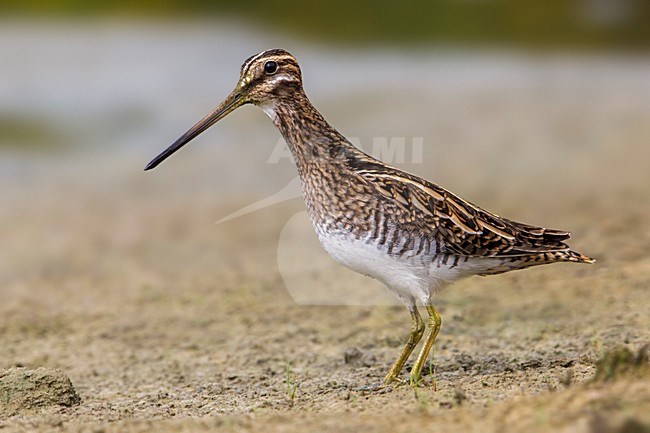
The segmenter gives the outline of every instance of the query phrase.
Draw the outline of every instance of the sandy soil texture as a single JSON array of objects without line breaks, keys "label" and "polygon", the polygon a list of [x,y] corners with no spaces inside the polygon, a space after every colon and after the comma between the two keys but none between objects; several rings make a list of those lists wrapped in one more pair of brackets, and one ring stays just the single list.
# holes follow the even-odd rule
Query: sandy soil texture
[{"label": "sandy soil texture", "polygon": [[[410,323],[406,311],[400,306],[335,306],[297,305],[286,289],[276,264],[277,235],[290,216],[300,209],[301,203],[289,203],[232,221],[228,227],[210,224],[226,211],[210,201],[176,192],[171,200],[149,199],[147,186],[121,194],[103,193],[100,201],[83,186],[68,185],[66,206],[47,193],[7,211],[3,228],[3,301],[0,306],[0,364],[4,369],[13,366],[58,368],[67,373],[81,398],[79,406],[5,411],[0,422],[3,429],[78,430],[100,428],[109,431],[192,431],[222,427],[232,430],[296,430],[305,426],[335,431],[405,431],[435,425],[457,431],[458,427],[497,431],[503,425],[541,430],[575,427],[587,431],[648,423],[650,378],[625,379],[596,385],[582,385],[594,375],[597,358],[606,350],[622,344],[636,350],[649,341],[650,269],[647,201],[627,206],[625,213],[591,221],[580,207],[567,205],[566,224],[574,229],[580,249],[600,259],[596,266],[559,265],[500,276],[465,280],[439,296],[444,323],[432,363],[439,389],[376,388],[403,343]],[[314,291],[330,277],[345,286],[346,275],[332,275],[324,263],[324,273],[313,272]]]}]

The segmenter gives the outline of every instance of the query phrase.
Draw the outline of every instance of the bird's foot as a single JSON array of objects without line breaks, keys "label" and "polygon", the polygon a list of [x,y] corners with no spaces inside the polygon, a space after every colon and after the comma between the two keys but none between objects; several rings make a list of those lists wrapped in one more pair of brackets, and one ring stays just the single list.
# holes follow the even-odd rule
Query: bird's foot
[{"label": "bird's foot", "polygon": [[387,386],[391,385],[394,386],[398,386],[407,384],[408,382],[400,378],[399,377],[398,375],[391,372],[384,378],[384,385]]},{"label": "bird's foot", "polygon": [[414,388],[429,388],[434,391],[437,391],[437,383],[434,377],[429,375],[428,379],[418,375],[409,375],[409,385]]},{"label": "bird's foot", "polygon": [[396,376],[387,376],[384,380],[384,386],[387,387],[391,387],[391,386],[395,388],[403,386],[409,386],[413,388],[429,388],[436,392],[437,388],[437,382],[433,376],[424,377],[418,376],[410,376],[407,380],[400,378]]}]

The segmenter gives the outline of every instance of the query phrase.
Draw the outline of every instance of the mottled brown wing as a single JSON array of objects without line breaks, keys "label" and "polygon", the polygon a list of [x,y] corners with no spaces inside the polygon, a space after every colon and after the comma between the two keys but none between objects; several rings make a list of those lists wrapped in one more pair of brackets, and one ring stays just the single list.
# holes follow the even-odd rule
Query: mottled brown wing
[{"label": "mottled brown wing", "polygon": [[405,211],[413,213],[412,223],[422,232],[429,232],[439,242],[443,251],[461,255],[491,257],[529,255],[542,252],[565,251],[570,248],[563,241],[570,237],[570,233],[521,223],[502,218],[464,200],[441,187],[411,174],[374,162],[366,161],[354,171],[375,186],[377,193],[393,200]]}]

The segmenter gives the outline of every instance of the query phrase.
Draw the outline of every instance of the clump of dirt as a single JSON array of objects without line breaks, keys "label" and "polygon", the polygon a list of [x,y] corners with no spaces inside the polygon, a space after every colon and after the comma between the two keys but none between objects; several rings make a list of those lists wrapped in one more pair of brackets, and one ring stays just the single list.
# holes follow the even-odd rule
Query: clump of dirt
[{"label": "clump of dirt", "polygon": [[374,355],[367,353],[356,347],[347,348],[344,354],[344,364],[357,367],[370,367],[374,365],[377,361]]},{"label": "clump of dirt", "polygon": [[21,367],[16,367],[0,371],[0,409],[11,413],[26,409],[32,409],[50,406],[60,406],[71,407],[80,403],[80,398],[73,386],[69,377],[60,370],[41,367],[36,369],[29,369]]},{"label": "clump of dirt", "polygon": [[626,347],[616,347],[606,352],[598,362],[596,372],[593,379],[594,382],[605,382],[615,380],[623,376],[644,377],[650,376],[650,344],[646,344],[638,350],[636,354]]}]

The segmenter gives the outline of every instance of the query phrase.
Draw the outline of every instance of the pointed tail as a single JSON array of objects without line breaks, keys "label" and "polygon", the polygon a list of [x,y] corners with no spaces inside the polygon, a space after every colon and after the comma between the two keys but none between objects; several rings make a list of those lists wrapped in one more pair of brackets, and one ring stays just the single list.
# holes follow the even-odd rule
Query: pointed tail
[{"label": "pointed tail", "polygon": [[556,253],[560,261],[565,261],[569,262],[582,263],[593,264],[596,260],[572,250],[561,252]]}]

